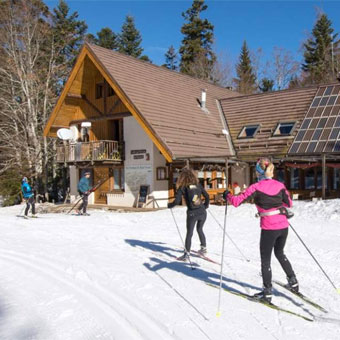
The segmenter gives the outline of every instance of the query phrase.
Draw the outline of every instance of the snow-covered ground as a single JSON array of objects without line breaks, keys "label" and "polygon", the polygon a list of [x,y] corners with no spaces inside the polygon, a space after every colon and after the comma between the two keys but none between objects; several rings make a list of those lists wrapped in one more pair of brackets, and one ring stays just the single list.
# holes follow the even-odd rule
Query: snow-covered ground
[{"label": "snow-covered ground", "polygon": [[[17,216],[23,207],[17,206],[8,208],[0,208],[0,340],[11,340],[73,340],[116,339],[120,340],[149,339],[155,340],[178,339],[192,340],[197,339],[220,339],[340,340],[340,296],[327,280],[294,233],[290,232],[286,248],[286,254],[292,263],[300,283],[301,291],[328,310],[326,315],[279,287],[275,287],[273,303],[309,317],[317,317],[318,321],[310,322],[247,300],[223,291],[221,295],[221,317],[216,316],[219,290],[209,286],[205,282],[219,284],[220,266],[192,256],[196,269],[191,271],[190,264],[174,261],[181,253],[181,241],[169,210],[143,213],[119,213],[100,211],[90,211],[91,217],[56,214],[44,214],[38,219],[25,220]],[[224,262],[224,286],[246,293],[255,293],[261,286],[259,252],[259,221],[254,217],[255,207],[247,203],[238,208],[228,207],[227,233]],[[294,209],[295,217],[290,221],[336,286],[340,286],[340,200],[311,202],[297,202]],[[222,231],[209,213],[204,230],[207,236],[209,256],[219,262],[222,246]],[[185,209],[180,207],[173,210],[183,238],[185,235]],[[272,262],[273,278],[285,282],[284,274],[274,256]],[[210,211],[223,225],[224,207],[211,206]],[[200,248],[196,232],[193,238],[193,249]],[[230,241],[234,241],[239,249]]]}]

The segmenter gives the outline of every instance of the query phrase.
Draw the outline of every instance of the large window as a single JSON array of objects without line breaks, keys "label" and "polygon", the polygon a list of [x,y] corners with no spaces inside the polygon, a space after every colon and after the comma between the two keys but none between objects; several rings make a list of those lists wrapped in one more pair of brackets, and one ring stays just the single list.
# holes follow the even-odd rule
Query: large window
[{"label": "large window", "polygon": [[110,187],[110,191],[124,191],[125,178],[124,177],[124,168],[122,167],[115,167],[111,169],[111,176]]},{"label": "large window", "polygon": [[[322,189],[322,169],[323,168],[319,167],[317,169],[317,189]],[[325,176],[326,174],[325,178],[326,177],[325,179],[326,189],[328,189],[328,174],[326,170]]]},{"label": "large window", "polygon": [[334,190],[338,190],[340,187],[340,169],[338,168],[334,168],[333,177],[333,188]]},{"label": "large window", "polygon": [[299,189],[299,169],[297,168],[292,168],[291,171],[290,184],[290,188],[293,189]]},{"label": "large window", "polygon": [[305,189],[315,189],[315,168],[310,168],[305,170]]},{"label": "large window", "polygon": [[205,184],[204,173],[203,171],[198,171],[197,175],[199,182],[203,188],[205,188]]},{"label": "large window", "polygon": [[216,177],[217,189],[220,189],[225,188],[225,181],[223,172],[219,171],[216,172]]},{"label": "large window", "polygon": [[273,136],[287,136],[291,135],[294,129],[295,123],[296,122],[288,122],[284,123],[278,123],[278,124],[273,134]]},{"label": "large window", "polygon": [[238,134],[238,138],[254,138],[259,129],[260,125],[258,124],[256,125],[252,125],[244,126],[241,131],[239,135]]},{"label": "large window", "polygon": [[285,172],[283,168],[277,168],[276,171],[276,179],[281,182],[284,183],[285,181]]}]

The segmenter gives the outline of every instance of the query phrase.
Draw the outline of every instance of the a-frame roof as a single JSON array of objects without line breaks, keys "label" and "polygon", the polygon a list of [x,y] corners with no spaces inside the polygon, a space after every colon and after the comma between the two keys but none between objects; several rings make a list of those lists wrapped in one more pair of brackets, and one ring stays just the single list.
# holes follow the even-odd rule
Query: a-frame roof
[{"label": "a-frame roof", "polygon": [[[219,108],[218,99],[237,96],[238,94],[227,89],[142,61],[126,55],[90,44],[85,44],[74,68],[45,129],[46,136],[49,132],[68,91],[80,68],[79,64],[83,62],[86,56],[92,61],[120,98],[128,109],[141,125],[168,161],[186,157],[223,156],[233,156],[234,154],[231,144],[222,133],[224,127],[224,118]],[[207,95],[206,110],[202,110],[199,104],[202,89],[206,90]],[[87,72],[85,67],[81,72]]]}]

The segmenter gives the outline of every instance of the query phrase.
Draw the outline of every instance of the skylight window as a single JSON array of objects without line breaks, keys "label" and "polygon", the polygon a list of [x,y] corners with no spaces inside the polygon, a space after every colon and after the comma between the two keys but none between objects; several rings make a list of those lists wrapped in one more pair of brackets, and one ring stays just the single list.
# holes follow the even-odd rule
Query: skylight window
[{"label": "skylight window", "polygon": [[238,137],[239,138],[254,138],[260,126],[261,125],[247,125],[249,126],[244,126],[241,131]]},{"label": "skylight window", "polygon": [[278,123],[278,124],[273,134],[273,136],[288,136],[292,134],[295,124],[295,122],[287,122],[285,123]]}]

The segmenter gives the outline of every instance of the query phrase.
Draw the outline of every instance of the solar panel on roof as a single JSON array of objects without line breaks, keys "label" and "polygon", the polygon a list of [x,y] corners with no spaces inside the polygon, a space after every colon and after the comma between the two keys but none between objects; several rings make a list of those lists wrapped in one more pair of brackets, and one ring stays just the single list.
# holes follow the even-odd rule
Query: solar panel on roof
[{"label": "solar panel on roof", "polygon": [[288,153],[291,154],[308,154],[325,152],[329,153],[334,152],[340,152],[340,85],[331,85],[329,86],[320,86],[307,112],[299,130],[292,144]]},{"label": "solar panel on roof", "polygon": [[323,95],[326,96],[331,94],[333,89],[333,86],[330,86],[326,88],[326,90]]},{"label": "solar panel on roof", "polygon": [[312,119],[305,119],[302,124],[301,127],[301,129],[307,129],[311,120]]}]

